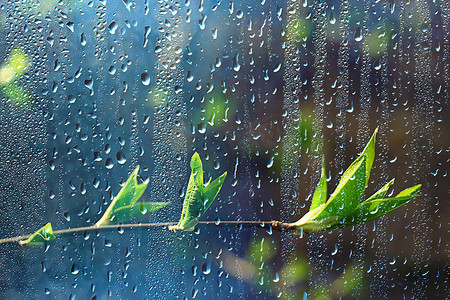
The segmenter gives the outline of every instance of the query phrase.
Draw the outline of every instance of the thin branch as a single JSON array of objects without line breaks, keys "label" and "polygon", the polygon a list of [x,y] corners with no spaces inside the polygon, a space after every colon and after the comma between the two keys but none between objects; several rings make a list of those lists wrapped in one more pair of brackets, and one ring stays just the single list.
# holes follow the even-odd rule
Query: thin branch
[{"label": "thin branch", "polygon": [[[289,223],[284,223],[277,221],[200,221],[199,224],[206,225],[225,226],[234,225],[242,227],[253,227],[266,229],[278,231],[287,231],[294,230],[297,228]],[[112,225],[92,226],[80,227],[58,230],[53,231],[53,235],[59,235],[71,233],[81,232],[110,229],[135,228],[139,227],[143,228],[156,227],[161,227],[172,226],[178,224],[175,222],[162,222],[158,223],[148,223],[126,224],[116,224]],[[28,238],[33,234],[24,235],[8,238],[0,239],[0,244],[12,242],[17,242]]]}]

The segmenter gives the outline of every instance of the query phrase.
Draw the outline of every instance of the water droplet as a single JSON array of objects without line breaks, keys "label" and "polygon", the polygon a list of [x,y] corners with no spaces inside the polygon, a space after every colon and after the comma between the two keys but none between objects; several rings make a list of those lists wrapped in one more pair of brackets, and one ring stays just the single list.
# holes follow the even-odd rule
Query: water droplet
[{"label": "water droplet", "polygon": [[201,30],[204,30],[206,26],[206,22],[207,16],[203,14],[202,13],[202,17],[198,22],[199,26]]},{"label": "water droplet", "polygon": [[113,162],[114,161],[110,158],[107,158],[105,162],[105,165],[107,169],[112,169],[114,165]]},{"label": "water droplet", "polygon": [[241,65],[239,63],[239,53],[236,53],[232,60],[233,62],[233,67],[234,71],[239,72],[239,71],[241,67]]},{"label": "water droplet", "polygon": [[99,181],[97,177],[94,177],[94,181],[93,179],[92,184],[94,187],[94,188],[98,189],[98,188],[100,184],[100,179]]},{"label": "water droplet", "polygon": [[117,152],[116,156],[118,163],[122,165],[126,163],[126,158],[124,154],[122,154],[124,153],[120,151],[118,152]]},{"label": "water droplet", "polygon": [[336,255],[338,251],[338,247],[336,244],[335,247],[332,253],[330,254],[332,255]]},{"label": "water droplet", "polygon": [[84,195],[84,193],[85,195],[87,191],[86,188],[84,181],[82,184],[81,182],[80,189],[80,193]]},{"label": "water droplet", "polygon": [[201,123],[199,124],[198,125],[198,132],[202,134],[206,133],[206,125],[205,123]]},{"label": "water droplet", "polygon": [[192,71],[188,71],[187,74],[187,80],[188,82],[192,82],[194,78]]},{"label": "water droplet", "polygon": [[270,159],[268,165],[267,163],[267,168],[271,168],[273,165],[274,161],[274,157],[273,155]]},{"label": "water droplet", "polygon": [[109,31],[111,34],[115,34],[116,31],[118,27],[118,24],[117,23],[113,21],[113,22],[110,23],[108,27]]},{"label": "water droplet", "polygon": [[84,46],[85,46],[87,42],[86,43],[86,38],[84,33],[81,33],[80,40],[81,45]]},{"label": "water droplet", "polygon": [[355,36],[354,34],[355,41],[359,42],[360,41],[362,40],[363,36],[361,30],[360,26],[359,28],[358,26],[355,31]]},{"label": "water droplet", "polygon": [[77,265],[74,263],[71,268],[71,273],[75,275],[79,273],[79,269]]},{"label": "water droplet", "polygon": [[141,74],[141,80],[144,85],[147,86],[150,84],[150,77],[148,73],[146,72],[145,72]]},{"label": "water droplet", "polygon": [[204,263],[202,266],[202,270],[203,274],[207,275],[210,274],[211,270],[211,264],[209,263]]},{"label": "water droplet", "polygon": [[336,22],[336,18],[334,16],[333,12],[331,12],[329,18],[330,25],[331,24],[335,24]]},{"label": "water droplet", "polygon": [[273,72],[276,73],[281,69],[282,65],[279,63],[277,63],[274,68]]},{"label": "water droplet", "polygon": [[381,62],[379,58],[377,59],[376,59],[373,65],[375,70],[380,70],[381,68]]}]

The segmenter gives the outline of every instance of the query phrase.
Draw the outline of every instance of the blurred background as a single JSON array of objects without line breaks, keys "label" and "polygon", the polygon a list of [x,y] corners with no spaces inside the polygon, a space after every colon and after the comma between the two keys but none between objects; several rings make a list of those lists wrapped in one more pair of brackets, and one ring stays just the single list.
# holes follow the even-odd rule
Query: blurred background
[{"label": "blurred background", "polygon": [[193,233],[172,233],[164,228],[102,231],[60,236],[45,248],[30,248],[12,244],[0,244],[0,299],[249,299],[449,299],[448,282],[448,170],[450,132],[448,118],[450,46],[449,1],[332,1],[226,1],[44,0],[4,1],[0,2],[0,190],[0,238],[32,233],[49,221],[57,229],[94,225],[135,167],[141,165],[139,180],[151,181],[142,201],[171,201],[170,205],[135,222],[178,222],[190,171],[189,159],[196,150],[203,160],[206,179],[229,171],[224,186],[203,220],[279,220],[293,223],[308,211],[315,187],[319,180],[322,156],[326,159],[328,190],[332,193],[345,169],[362,150],[375,129],[379,127],[375,160],[365,198],[396,177],[392,195],[415,184],[422,184],[421,196],[376,221],[343,229],[300,236],[253,228],[226,226],[199,226]]}]

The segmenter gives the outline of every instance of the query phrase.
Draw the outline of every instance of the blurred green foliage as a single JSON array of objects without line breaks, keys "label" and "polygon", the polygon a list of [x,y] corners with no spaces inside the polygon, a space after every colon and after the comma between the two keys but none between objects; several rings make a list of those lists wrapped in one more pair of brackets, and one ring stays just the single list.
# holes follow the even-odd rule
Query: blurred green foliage
[{"label": "blurred green foliage", "polygon": [[1,65],[0,68],[0,88],[2,92],[11,102],[12,106],[18,106],[25,107],[29,106],[32,101],[29,91],[18,83],[18,79],[29,69],[31,65],[31,61],[28,57],[23,49],[19,48],[15,48]]},{"label": "blurred green foliage", "polygon": [[157,108],[161,107],[167,104],[172,95],[173,92],[166,88],[155,86],[150,92],[149,90],[149,95],[147,99],[150,103],[152,105]]},{"label": "blurred green foliage", "polygon": [[286,37],[288,41],[300,43],[301,42],[306,42],[306,40],[310,37],[312,33],[312,29],[313,25],[310,19],[306,19],[305,17],[299,16],[298,18],[286,24]]},{"label": "blurred green foliage", "polygon": [[312,270],[309,264],[309,259],[302,253],[297,253],[279,266],[280,258],[280,250],[275,241],[269,237],[260,237],[256,236],[249,243],[245,258],[234,257],[234,263],[238,265],[234,267],[225,267],[228,273],[234,276],[243,278],[240,269],[245,269],[246,273],[243,279],[262,292],[270,295],[274,295],[283,300],[288,300],[301,299],[304,294],[313,299],[332,299],[354,295],[362,295],[367,288],[366,271],[366,266],[363,260],[356,260],[349,263],[341,273],[335,275],[325,282],[316,282],[311,287],[310,283]]},{"label": "blurred green foliage", "polygon": [[67,5],[69,1],[55,0],[25,0],[20,2],[22,3],[21,4],[22,8],[30,14],[43,14],[45,15],[50,13],[55,10],[55,8],[63,3]]},{"label": "blurred green foliage", "polygon": [[229,119],[234,117],[236,108],[234,106],[227,98],[225,94],[220,92],[215,92],[212,96],[208,97],[208,99],[204,102],[203,107],[196,114],[195,120],[199,123],[205,122],[206,121],[209,126],[216,129],[220,128],[224,123],[228,122]]},{"label": "blurred green foliage", "polygon": [[13,81],[25,73],[29,69],[31,62],[27,56],[24,50],[20,48],[15,48],[10,54],[0,67],[0,84],[3,85],[7,84]]}]

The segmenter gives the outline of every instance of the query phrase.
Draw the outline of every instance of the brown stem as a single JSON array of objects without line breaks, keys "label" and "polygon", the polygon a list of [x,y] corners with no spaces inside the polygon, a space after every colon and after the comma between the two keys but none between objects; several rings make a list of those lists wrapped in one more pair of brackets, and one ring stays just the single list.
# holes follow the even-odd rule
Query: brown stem
[{"label": "brown stem", "polygon": [[[293,224],[289,223],[285,223],[278,221],[200,221],[199,224],[207,225],[226,226],[231,225],[235,225],[245,227],[253,227],[267,229],[271,229],[277,231],[291,231],[297,229]],[[165,222],[161,223],[149,223],[127,224],[120,224],[97,226],[95,225],[91,226],[72,228],[52,231],[54,235],[58,235],[70,233],[90,231],[97,230],[114,229],[144,227],[146,228],[151,227],[161,227],[172,226],[178,224],[175,222]],[[0,244],[11,242],[17,242],[28,238],[33,234],[24,235],[8,238],[0,239]]]}]

